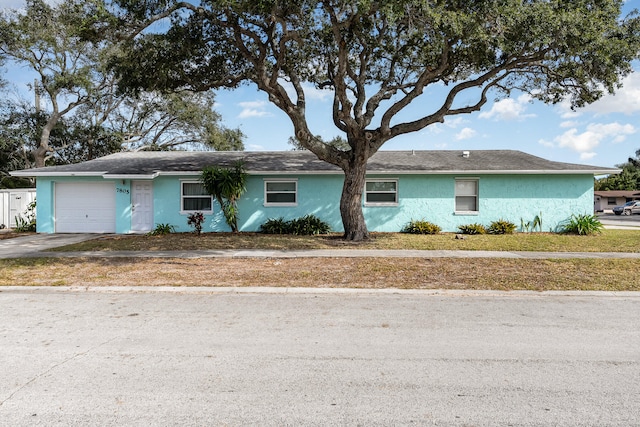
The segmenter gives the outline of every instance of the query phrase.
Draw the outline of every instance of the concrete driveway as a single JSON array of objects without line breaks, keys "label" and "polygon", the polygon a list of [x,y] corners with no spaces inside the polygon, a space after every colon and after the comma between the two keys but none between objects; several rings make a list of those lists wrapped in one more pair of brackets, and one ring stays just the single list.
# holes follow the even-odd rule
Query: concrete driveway
[{"label": "concrete driveway", "polygon": [[40,251],[57,247],[89,240],[99,237],[99,235],[93,234],[32,234],[30,235],[0,240],[0,259],[5,258],[17,258],[35,255]]}]

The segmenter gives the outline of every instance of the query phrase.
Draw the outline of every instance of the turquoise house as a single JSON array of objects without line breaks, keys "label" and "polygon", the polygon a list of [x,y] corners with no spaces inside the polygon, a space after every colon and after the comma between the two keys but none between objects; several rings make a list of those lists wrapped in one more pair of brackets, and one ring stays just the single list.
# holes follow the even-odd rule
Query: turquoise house
[{"label": "turquoise house", "polygon": [[[239,203],[241,231],[257,231],[268,218],[294,219],[310,213],[329,223],[334,231],[342,231],[339,205],[343,180],[342,171],[306,151],[280,152],[135,152],[119,153],[77,164],[39,168],[12,172],[14,176],[36,177],[37,231],[41,233],[141,233],[150,231],[158,224],[171,224],[179,232],[188,232],[187,217],[192,212],[203,212],[206,219],[203,232],[230,232],[216,201],[203,190],[198,178],[203,168],[212,165],[230,167],[238,160],[243,160],[249,176],[247,191]],[[573,214],[593,213],[594,194],[593,187],[594,176],[620,172],[611,168],[556,162],[512,150],[479,150],[475,151],[378,151],[368,162],[366,186],[362,198],[363,209],[369,231],[398,232],[411,220],[424,219],[439,225],[444,231],[455,232],[458,226],[473,223],[487,224],[501,218],[519,225],[541,215],[545,231],[554,230]]]}]

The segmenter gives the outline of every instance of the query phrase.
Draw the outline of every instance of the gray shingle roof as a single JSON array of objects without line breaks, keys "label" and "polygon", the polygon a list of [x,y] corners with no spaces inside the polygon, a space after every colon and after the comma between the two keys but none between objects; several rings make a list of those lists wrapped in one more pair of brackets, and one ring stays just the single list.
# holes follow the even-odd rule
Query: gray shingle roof
[{"label": "gray shingle roof", "polygon": [[[161,174],[197,174],[205,167],[213,165],[225,167],[233,165],[237,160],[244,160],[247,172],[255,174],[298,173],[341,173],[339,168],[320,160],[309,151],[252,152],[195,152],[173,151],[171,152],[123,152],[76,164],[31,169],[12,173],[21,176],[59,176],[63,175],[110,176],[153,176]],[[440,174],[447,173],[545,173],[549,172],[601,174],[616,173],[618,169],[586,165],[557,162],[548,160],[515,150],[471,150],[468,157],[464,157],[462,151],[379,151],[369,160],[367,170],[369,174],[408,173]]]}]

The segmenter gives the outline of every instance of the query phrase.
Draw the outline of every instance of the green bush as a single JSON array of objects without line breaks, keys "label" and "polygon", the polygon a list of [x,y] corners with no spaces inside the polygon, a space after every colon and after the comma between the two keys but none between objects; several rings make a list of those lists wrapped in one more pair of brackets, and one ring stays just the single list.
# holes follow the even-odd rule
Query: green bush
[{"label": "green bush", "polygon": [[37,227],[36,224],[36,200],[28,204],[23,216],[19,215],[15,217],[16,224],[15,231],[20,232],[35,232]]},{"label": "green bush", "polygon": [[289,234],[289,225],[288,221],[286,221],[281,217],[274,219],[268,219],[265,223],[261,225],[261,232],[267,234]]},{"label": "green bush", "polygon": [[296,235],[311,235],[326,234],[330,232],[330,226],[325,222],[313,215],[307,215],[290,221],[290,233]]},{"label": "green bush", "polygon": [[402,230],[403,233],[418,234],[437,234],[441,232],[441,227],[428,221],[422,220],[411,220]]},{"label": "green bush", "polygon": [[305,215],[305,216],[288,221],[286,221],[282,218],[272,219],[268,219],[265,223],[261,225],[261,232],[268,234],[282,234],[305,235],[311,235],[326,234],[331,231],[330,226],[325,222],[313,215]]},{"label": "green bush", "polygon": [[482,224],[476,223],[471,224],[458,226],[459,231],[463,234],[471,235],[486,234],[486,229]]},{"label": "green bush", "polygon": [[150,231],[148,234],[153,236],[157,236],[169,234],[175,232],[175,228],[174,226],[167,223],[160,223],[162,224],[157,224],[154,230]]},{"label": "green bush", "polygon": [[601,232],[603,228],[602,224],[594,214],[583,214],[579,215],[573,214],[569,219],[566,224],[562,226],[562,233],[584,235],[589,235]]},{"label": "green bush", "polygon": [[500,219],[491,223],[487,230],[488,233],[496,235],[503,234],[513,234],[513,233],[517,227],[514,223],[506,220]]}]

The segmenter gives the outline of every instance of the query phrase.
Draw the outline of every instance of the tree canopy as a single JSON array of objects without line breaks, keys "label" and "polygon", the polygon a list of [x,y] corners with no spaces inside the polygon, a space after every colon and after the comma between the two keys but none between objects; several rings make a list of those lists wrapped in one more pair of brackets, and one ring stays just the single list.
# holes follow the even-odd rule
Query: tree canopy
[{"label": "tree canopy", "polygon": [[[405,1],[337,0],[324,1],[224,0],[134,2],[127,0],[114,0],[119,27],[131,29],[125,53],[114,65],[125,87],[164,90],[234,88],[243,83],[254,83],[293,123],[296,141],[323,160],[341,167],[346,175],[340,205],[346,239],[365,239],[368,233],[362,212],[362,196],[368,159],[390,139],[443,121],[446,117],[479,111],[490,97],[508,97],[512,91],[522,91],[543,102],[554,103],[568,99],[574,107],[583,106],[616,89],[640,52],[640,21],[637,14],[620,17],[623,0],[413,0]],[[340,149],[317,138],[307,124],[305,82],[333,91],[332,121],[348,142],[349,150]],[[448,89],[442,100],[431,99],[434,109],[407,120],[403,114],[413,102],[425,98],[428,87],[435,85]],[[163,20],[163,31],[154,31],[150,24]]]},{"label": "tree canopy", "polygon": [[607,176],[607,177],[596,180],[593,188],[598,191],[615,190],[627,190],[629,191],[640,190],[640,148],[635,153],[635,157],[629,157],[627,162],[618,165],[616,166],[622,169],[621,174]]},{"label": "tree canopy", "polygon": [[[106,66],[108,58],[117,50],[116,32],[111,30],[112,16],[106,10],[104,0],[65,0],[52,6],[42,0],[27,0],[25,11],[11,10],[0,13],[0,65],[9,61],[35,72],[36,82],[31,88],[42,101],[32,105],[20,100],[12,101],[7,98],[1,107],[7,113],[0,122],[3,150],[15,150],[4,163],[9,167],[21,168],[87,160],[120,150],[162,150],[191,148],[225,150],[242,150],[244,136],[240,130],[224,128],[221,124],[221,117],[215,112],[213,93],[185,91],[178,93],[141,92],[132,97],[118,92],[114,75]],[[15,131],[17,125],[23,126],[20,132]]]}]

